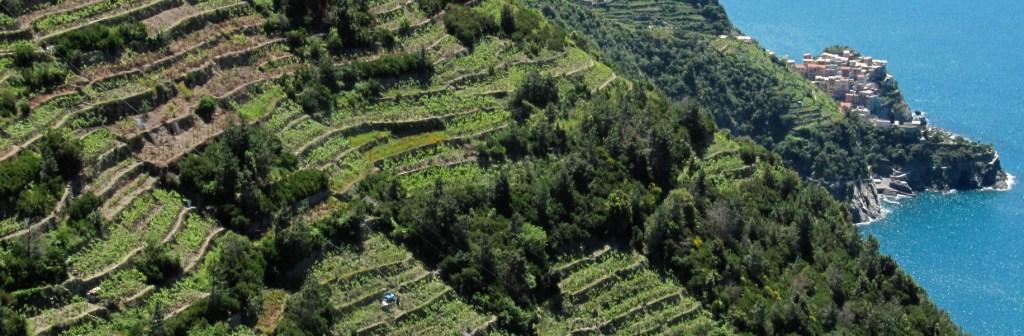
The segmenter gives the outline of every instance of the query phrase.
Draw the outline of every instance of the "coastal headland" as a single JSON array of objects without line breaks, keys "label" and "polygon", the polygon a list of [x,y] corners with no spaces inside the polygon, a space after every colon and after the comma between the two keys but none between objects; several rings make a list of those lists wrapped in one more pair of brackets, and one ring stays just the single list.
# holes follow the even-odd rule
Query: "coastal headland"
[{"label": "coastal headland", "polygon": [[[976,190],[981,189],[1005,190],[1011,187],[1009,175],[1003,170],[999,155],[993,147],[982,145],[929,123],[925,111],[913,110],[902,95],[895,77],[888,70],[888,61],[867,56],[847,46],[833,46],[825,49],[820,55],[804,54],[799,62],[783,58],[786,65],[836,101],[843,114],[864,120],[875,132],[875,136],[889,135],[889,148],[880,147],[878,151],[886,151],[904,144],[911,144],[912,155],[896,160],[874,160],[869,166],[869,179],[857,182],[847,200],[856,223],[869,223],[884,216],[883,204],[926,191]],[[908,154],[896,152],[895,158]]]}]

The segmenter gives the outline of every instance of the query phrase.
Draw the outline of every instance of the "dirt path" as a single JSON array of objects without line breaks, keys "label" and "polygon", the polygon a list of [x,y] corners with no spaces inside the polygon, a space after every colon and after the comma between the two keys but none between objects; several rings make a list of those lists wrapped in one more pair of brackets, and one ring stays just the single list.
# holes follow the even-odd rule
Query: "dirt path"
[{"label": "dirt path", "polygon": [[614,81],[618,78],[617,74],[613,72],[611,78],[610,78],[601,85],[594,91],[600,91],[604,89]]},{"label": "dirt path", "polygon": [[174,224],[162,240],[161,243],[166,244],[170,242],[175,236],[181,228],[183,222],[184,222],[187,215],[191,210],[193,208],[183,208],[179,213]]},{"label": "dirt path", "polygon": [[61,13],[74,11],[100,2],[105,0],[88,0],[86,1],[66,1],[50,6],[19,16],[16,21],[17,25],[22,28],[30,28],[35,21],[45,16],[49,16]]},{"label": "dirt path", "polygon": [[224,231],[224,228],[216,228],[207,236],[202,244],[199,249],[199,253],[192,257],[190,261],[183,268],[183,273],[188,273],[192,271],[206,253],[212,242],[217,235]]},{"label": "dirt path", "polygon": [[210,293],[201,293],[195,297],[191,299],[191,301],[167,313],[162,319],[162,321],[166,321],[174,317],[188,309],[194,304],[199,301],[203,300],[211,295]]}]

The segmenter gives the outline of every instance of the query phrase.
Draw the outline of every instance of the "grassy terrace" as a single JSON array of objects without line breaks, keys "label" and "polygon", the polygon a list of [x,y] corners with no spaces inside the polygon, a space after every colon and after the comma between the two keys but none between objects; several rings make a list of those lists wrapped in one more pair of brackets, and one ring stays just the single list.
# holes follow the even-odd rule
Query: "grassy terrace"
[{"label": "grassy terrace", "polygon": [[427,190],[434,187],[435,181],[440,180],[445,183],[465,183],[475,181],[489,181],[498,174],[495,170],[482,168],[479,165],[469,164],[444,167],[430,167],[411,174],[401,175],[400,182],[405,189],[410,191],[419,190]]},{"label": "grassy terrace", "polygon": [[[114,227],[110,228],[109,236],[70,258],[71,276],[77,280],[85,277],[102,279],[93,287],[96,294],[94,301],[87,301],[85,296],[76,296],[71,303],[43,311],[32,318],[32,330],[36,333],[49,331],[52,327],[72,327],[64,334],[75,335],[99,335],[114,331],[118,334],[125,332],[124,325],[118,325],[120,318],[134,318],[141,314],[164,314],[169,317],[208,295],[209,282],[205,264],[209,261],[200,262],[210,249],[213,239],[220,230],[216,222],[204,216],[183,212],[178,194],[157,189],[134,200],[130,206],[120,213]],[[157,288],[147,284],[145,275],[131,265],[122,268],[146,244],[161,244],[166,245],[185,271],[184,277],[163,288]],[[108,320],[97,319],[83,320],[84,316],[108,310],[110,306],[127,309],[115,312]]]},{"label": "grassy terrace", "polygon": [[55,32],[59,30],[86,24],[90,21],[123,13],[162,0],[107,0],[105,1],[100,1],[72,10],[56,13],[44,17],[32,23],[32,27],[38,34],[43,35]]},{"label": "grassy terrace", "polygon": [[213,250],[208,253],[205,260],[198,269],[168,286],[154,290],[141,301],[130,308],[115,312],[105,319],[92,319],[74,326],[64,331],[61,335],[121,335],[132,334],[135,327],[131,323],[140,320],[151,321],[154,316],[164,320],[172,318],[180,314],[193,305],[207,298],[211,289],[208,266],[214,259],[219,258],[219,251]]},{"label": "grassy terrace", "polygon": [[554,268],[567,271],[559,285],[565,302],[563,313],[543,317],[536,327],[537,333],[542,335],[591,334],[636,335],[641,334],[689,334],[688,330],[708,323],[707,314],[702,311],[698,302],[686,296],[680,286],[647,269],[643,256],[605,248],[589,256],[567,259]]},{"label": "grassy terrace", "polygon": [[109,267],[119,264],[119,261],[129,257],[147,244],[158,244],[174,233],[172,230],[177,222],[179,214],[183,210],[181,197],[176,193],[157,189],[152,192],[134,200],[128,208],[121,212],[115,225],[109,229],[108,238],[69,258],[68,262],[71,266],[71,276],[78,278],[84,278],[94,276],[104,271]]},{"label": "grassy terrace", "polygon": [[345,91],[335,96],[336,110],[327,117],[313,118],[302,114],[298,106],[271,90],[257,96],[256,100],[277,102],[276,107],[251,105],[244,108],[243,116],[250,120],[260,118],[265,126],[277,130],[284,144],[300,157],[303,166],[325,168],[330,178],[332,191],[346,193],[359,181],[379,169],[402,173],[418,172],[436,166],[453,166],[476,159],[472,149],[461,148],[461,144],[507,126],[512,115],[506,108],[508,95],[524,80],[527,73],[535,71],[558,77],[581,76],[593,92],[614,78],[609,68],[595,61],[582,50],[571,48],[563,52],[542,51],[538,54],[529,54],[510,41],[492,37],[485,38],[468,54],[447,58],[443,49],[444,32],[435,28],[425,28],[404,39],[408,43],[435,42],[429,52],[436,60],[434,72],[430,79],[414,78],[398,79],[376,97],[365,97],[354,91]]},{"label": "grassy terrace", "polygon": [[635,21],[652,26],[667,26],[669,22],[675,24],[669,28],[677,28],[690,29],[702,25],[705,21],[697,9],[684,2],[665,0],[648,0],[646,1],[612,1],[607,5],[598,8],[608,15],[617,19]]},{"label": "grassy terrace", "polygon": [[[10,151],[13,145],[30,145],[45,129],[66,127],[74,129],[95,124],[95,118],[116,109],[126,110],[131,114],[141,114],[147,128],[159,125],[161,121],[173,119],[188,111],[195,104],[188,102],[196,95],[204,92],[225,93],[267,76],[261,72],[234,70],[229,67],[221,67],[234,81],[218,80],[224,75],[214,75],[209,84],[197,87],[178,86],[171,92],[180,98],[164,104],[147,97],[167,91],[175,81],[185,79],[186,75],[207,70],[228,55],[259,54],[274,50],[273,41],[264,36],[231,32],[258,24],[247,17],[242,17],[211,25],[192,34],[182,36],[183,40],[194,42],[179,46],[171,42],[170,49],[122,57],[117,63],[99,64],[87,68],[82,74],[93,80],[73,82],[68,84],[79,89],[83,94],[72,93],[55,96],[40,96],[37,108],[26,118],[0,120],[0,125],[5,136],[0,141]],[[114,122],[110,129],[122,135],[124,126]],[[276,69],[267,69],[268,73],[275,73]],[[180,106],[172,110],[164,106]],[[137,103],[141,96],[143,103]]]},{"label": "grassy terrace", "polygon": [[[412,258],[409,252],[378,235],[374,235],[365,241],[360,251],[344,250],[327,257],[314,267],[307,280],[330,285],[330,301],[336,310],[344,312],[332,329],[339,334],[350,334],[355,333],[376,335],[393,334],[411,334],[442,335],[454,332],[463,333],[486,330],[494,318],[479,313],[470,306],[456,298],[452,290]],[[385,292],[394,292],[400,297],[402,303],[384,308],[378,300]]]},{"label": "grassy terrace", "polygon": [[[104,201],[100,212],[110,220],[101,236],[69,254],[67,261],[69,279],[63,285],[74,289],[69,301],[31,311],[30,332],[51,333],[70,327],[66,334],[134,334],[118,321],[156,314],[170,317],[209,295],[209,282],[205,268],[221,229],[219,223],[204,215],[187,211],[177,192],[155,188],[160,180],[146,171],[146,154],[152,146],[171,150],[160,155],[171,156],[202,139],[185,141],[160,130],[210,129],[228,124],[209,125],[190,114],[200,97],[207,94],[221,95],[259,85],[258,98],[241,101],[225,98],[223,105],[231,109],[221,114],[238,113],[247,121],[268,113],[260,110],[283,96],[280,87],[255,83],[284,73],[280,65],[286,65],[287,52],[262,30],[263,19],[244,1],[114,0],[66,0],[33,9],[16,23],[31,28],[37,53],[57,37],[83,27],[134,20],[143,21],[152,34],[160,33],[166,42],[151,50],[127,50],[111,58],[101,58],[75,68],[56,62],[60,69],[69,73],[66,81],[50,89],[33,91],[17,88],[32,112],[0,117],[0,146],[6,160],[13,153],[34,146],[35,141],[49,129],[57,129],[82,141],[84,192],[96,193]],[[145,246],[163,245],[186,273],[173,283],[151,286],[135,264]],[[0,58],[0,81],[5,85],[21,85],[10,56]],[[25,227],[24,222],[13,217],[0,220],[0,232],[6,234]],[[205,82],[190,83],[188,77],[204,73],[211,74]],[[87,299],[84,292],[96,288],[96,296]],[[65,214],[58,213],[54,222],[64,221]],[[243,81],[225,80],[226,75]],[[45,231],[40,233],[45,238],[52,234]],[[265,64],[271,58],[278,63]]]}]

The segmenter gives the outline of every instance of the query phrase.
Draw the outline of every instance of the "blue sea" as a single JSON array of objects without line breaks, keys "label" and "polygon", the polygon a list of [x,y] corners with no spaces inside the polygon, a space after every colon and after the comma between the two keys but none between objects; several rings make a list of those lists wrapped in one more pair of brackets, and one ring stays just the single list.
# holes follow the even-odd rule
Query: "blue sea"
[{"label": "blue sea", "polygon": [[[805,52],[815,53],[832,44],[849,45],[868,55],[889,60],[889,71],[894,74],[912,108],[926,110],[931,123],[979,141],[994,144],[1001,154],[1004,168],[1013,175],[1024,174],[1024,31],[1024,0],[965,1],[961,0],[869,0],[849,1],[827,0],[720,0],[737,26],[772,51],[797,58]],[[965,331],[977,335],[1024,335],[1024,185],[1017,185],[1013,190],[1005,192],[988,191],[922,195],[893,206],[888,218],[860,228],[863,234],[875,236],[880,242],[882,251],[892,256]]]}]

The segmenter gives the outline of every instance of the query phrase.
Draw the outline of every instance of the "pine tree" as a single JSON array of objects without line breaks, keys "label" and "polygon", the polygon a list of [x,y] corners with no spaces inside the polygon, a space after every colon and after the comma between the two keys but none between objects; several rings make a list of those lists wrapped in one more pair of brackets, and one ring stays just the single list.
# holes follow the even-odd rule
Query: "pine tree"
[{"label": "pine tree", "polygon": [[506,5],[502,7],[500,15],[500,28],[506,36],[510,36],[516,31],[516,27],[514,15],[513,10],[510,5]]}]

